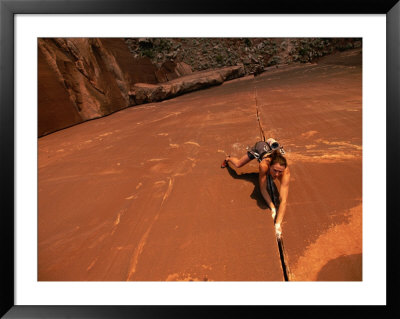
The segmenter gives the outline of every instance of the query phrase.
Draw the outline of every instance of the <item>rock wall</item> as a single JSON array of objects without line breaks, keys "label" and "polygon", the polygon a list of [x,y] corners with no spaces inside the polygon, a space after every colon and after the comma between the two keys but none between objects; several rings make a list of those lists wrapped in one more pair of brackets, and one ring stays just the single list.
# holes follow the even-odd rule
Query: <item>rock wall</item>
[{"label": "rock wall", "polygon": [[68,127],[74,124],[82,122],[82,118],[75,103],[70,97],[64,83],[62,81],[62,76],[53,70],[57,69],[56,65],[52,67],[46,60],[46,57],[40,48],[38,54],[38,70],[39,74],[38,81],[38,137],[61,128]]},{"label": "rock wall", "polygon": [[227,80],[250,74],[256,75],[267,70],[271,66],[296,62],[310,62],[317,58],[336,51],[361,46],[361,39],[285,39],[235,38],[231,39],[209,38],[158,39],[154,38],[137,39],[107,38],[38,38],[38,137],[42,136],[78,123],[104,116],[133,105],[157,101],[195,90],[219,84]]},{"label": "rock wall", "polygon": [[[38,137],[42,136],[67,127],[92,119],[104,116],[127,107],[148,102],[157,101],[197,89],[219,84],[228,79],[243,75],[239,67],[226,68],[199,75],[199,77],[194,76],[191,67],[183,62],[166,61],[159,67],[153,64],[148,57],[134,57],[129,50],[123,39],[115,38],[39,38],[38,43]],[[162,87],[157,83],[163,83]]]},{"label": "rock wall", "polygon": [[129,106],[129,97],[130,85],[136,81],[144,81],[148,83],[158,83],[154,73],[157,69],[148,58],[133,58],[122,39],[70,38],[39,38],[38,43],[38,135],[41,136],[72,125],[91,119],[103,116]]},{"label": "rock wall", "polygon": [[127,38],[125,41],[134,57],[149,57],[154,65],[160,66],[169,61],[175,61],[183,62],[190,66],[193,71],[199,71],[229,66],[242,65],[246,75],[260,73],[266,68],[276,65],[283,64],[312,62],[320,57],[340,51],[361,47],[361,39],[357,38]]},{"label": "rock wall", "polygon": [[173,80],[163,83],[156,84],[136,83],[129,94],[132,104],[139,104],[164,100],[178,95],[196,90],[203,89],[212,86],[222,84],[224,81],[244,76],[244,69],[240,66],[235,66],[233,67],[228,67],[207,71],[196,72],[189,75],[182,76]]}]

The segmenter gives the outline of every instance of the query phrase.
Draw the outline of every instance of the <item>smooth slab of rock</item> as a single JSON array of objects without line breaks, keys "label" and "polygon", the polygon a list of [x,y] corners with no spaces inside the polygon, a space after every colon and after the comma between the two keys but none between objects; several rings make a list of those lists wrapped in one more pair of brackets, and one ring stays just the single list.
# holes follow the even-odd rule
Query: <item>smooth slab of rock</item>
[{"label": "smooth slab of rock", "polygon": [[129,93],[130,103],[133,104],[140,104],[159,101],[173,97],[182,94],[216,85],[220,85],[225,81],[239,77],[244,76],[244,70],[242,66],[234,66],[208,71],[196,72],[189,75],[183,76],[167,82],[158,84],[136,83]]}]

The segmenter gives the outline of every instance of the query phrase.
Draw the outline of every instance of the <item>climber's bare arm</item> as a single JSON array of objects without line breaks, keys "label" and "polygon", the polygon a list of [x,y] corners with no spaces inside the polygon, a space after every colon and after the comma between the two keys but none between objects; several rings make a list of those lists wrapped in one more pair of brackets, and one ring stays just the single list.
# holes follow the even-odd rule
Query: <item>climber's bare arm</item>
[{"label": "climber's bare arm", "polygon": [[280,205],[276,221],[277,224],[281,224],[285,214],[286,210],[288,194],[289,190],[290,172],[289,167],[286,167],[286,168],[281,178],[280,197]]}]

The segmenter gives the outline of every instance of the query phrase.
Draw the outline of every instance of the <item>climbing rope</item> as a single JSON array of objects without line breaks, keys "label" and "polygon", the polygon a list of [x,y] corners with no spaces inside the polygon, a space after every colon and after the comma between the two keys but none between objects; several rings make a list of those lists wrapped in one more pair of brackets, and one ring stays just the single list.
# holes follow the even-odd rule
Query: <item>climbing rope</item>
[{"label": "climbing rope", "polygon": [[259,126],[260,132],[260,138],[265,142],[266,140],[263,129],[262,128],[260,118],[260,114],[257,101],[257,91],[256,86],[254,90],[254,95],[256,107],[256,113]]}]

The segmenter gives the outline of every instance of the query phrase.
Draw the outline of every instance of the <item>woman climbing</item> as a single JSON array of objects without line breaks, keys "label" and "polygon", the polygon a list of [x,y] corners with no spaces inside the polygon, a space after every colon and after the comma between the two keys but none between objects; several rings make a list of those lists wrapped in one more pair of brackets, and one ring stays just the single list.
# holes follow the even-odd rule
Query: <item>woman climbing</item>
[{"label": "woman climbing", "polygon": [[[259,163],[259,183],[261,193],[267,204],[271,210],[273,219],[275,224],[276,235],[280,237],[282,233],[281,223],[285,214],[289,187],[290,173],[286,158],[282,155],[286,154],[283,149],[276,140],[269,138],[266,142],[262,141],[257,142],[253,147],[248,150],[247,154],[240,158],[228,156],[226,158],[221,165],[221,168],[225,168],[230,163],[237,168],[244,166],[252,160],[256,158]],[[280,189],[278,190],[274,182],[276,179],[280,181]]]}]

